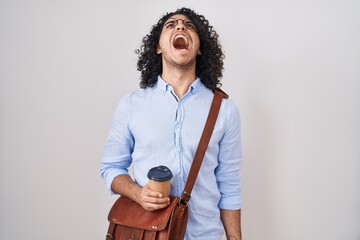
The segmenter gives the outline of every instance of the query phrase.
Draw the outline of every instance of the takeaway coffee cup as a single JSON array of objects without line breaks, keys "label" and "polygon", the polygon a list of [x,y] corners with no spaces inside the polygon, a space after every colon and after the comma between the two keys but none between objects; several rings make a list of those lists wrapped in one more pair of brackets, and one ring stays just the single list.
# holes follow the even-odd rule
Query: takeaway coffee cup
[{"label": "takeaway coffee cup", "polygon": [[170,190],[171,180],[173,176],[173,175],[170,169],[165,166],[160,165],[149,170],[148,175],[147,175],[149,179],[149,183],[148,185],[151,190],[156,191],[162,193],[164,197],[165,197],[169,196]]}]

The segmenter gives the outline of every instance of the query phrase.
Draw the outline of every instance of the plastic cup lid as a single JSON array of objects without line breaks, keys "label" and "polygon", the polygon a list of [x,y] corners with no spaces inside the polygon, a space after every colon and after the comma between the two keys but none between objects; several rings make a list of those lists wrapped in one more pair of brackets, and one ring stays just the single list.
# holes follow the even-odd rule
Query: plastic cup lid
[{"label": "plastic cup lid", "polygon": [[173,175],[170,169],[165,166],[160,165],[149,170],[148,175],[147,175],[149,179],[156,181],[161,181],[159,182],[170,180],[173,176]]}]

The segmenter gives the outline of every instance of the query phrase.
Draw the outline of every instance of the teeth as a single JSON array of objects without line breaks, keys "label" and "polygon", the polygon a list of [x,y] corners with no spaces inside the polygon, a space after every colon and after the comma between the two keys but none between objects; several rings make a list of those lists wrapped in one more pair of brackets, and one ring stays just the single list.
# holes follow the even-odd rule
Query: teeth
[{"label": "teeth", "polygon": [[186,45],[188,45],[188,41],[186,37],[183,35],[177,35],[175,38],[175,40],[179,38],[183,38],[185,41]]}]

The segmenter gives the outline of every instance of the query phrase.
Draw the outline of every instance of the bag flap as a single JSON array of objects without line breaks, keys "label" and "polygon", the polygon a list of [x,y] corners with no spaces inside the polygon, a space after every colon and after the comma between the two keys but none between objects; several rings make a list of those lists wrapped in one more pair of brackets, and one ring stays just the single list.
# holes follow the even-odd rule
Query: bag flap
[{"label": "bag flap", "polygon": [[109,213],[108,218],[109,222],[122,225],[129,227],[146,230],[153,231],[162,231],[166,226],[168,222],[171,215],[179,201],[179,197],[170,197],[171,201],[170,205],[166,208],[153,211],[148,211],[144,209],[141,205],[121,195],[117,200],[112,207]]}]

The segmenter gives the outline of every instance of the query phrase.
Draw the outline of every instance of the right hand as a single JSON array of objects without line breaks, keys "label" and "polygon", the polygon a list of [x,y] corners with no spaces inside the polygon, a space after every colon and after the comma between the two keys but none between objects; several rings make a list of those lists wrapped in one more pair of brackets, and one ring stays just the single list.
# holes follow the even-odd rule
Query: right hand
[{"label": "right hand", "polygon": [[149,211],[153,211],[159,209],[161,209],[167,207],[170,203],[170,198],[168,197],[163,197],[163,194],[152,190],[147,186],[149,185],[146,185],[138,192],[137,197],[137,201],[145,210]]}]

